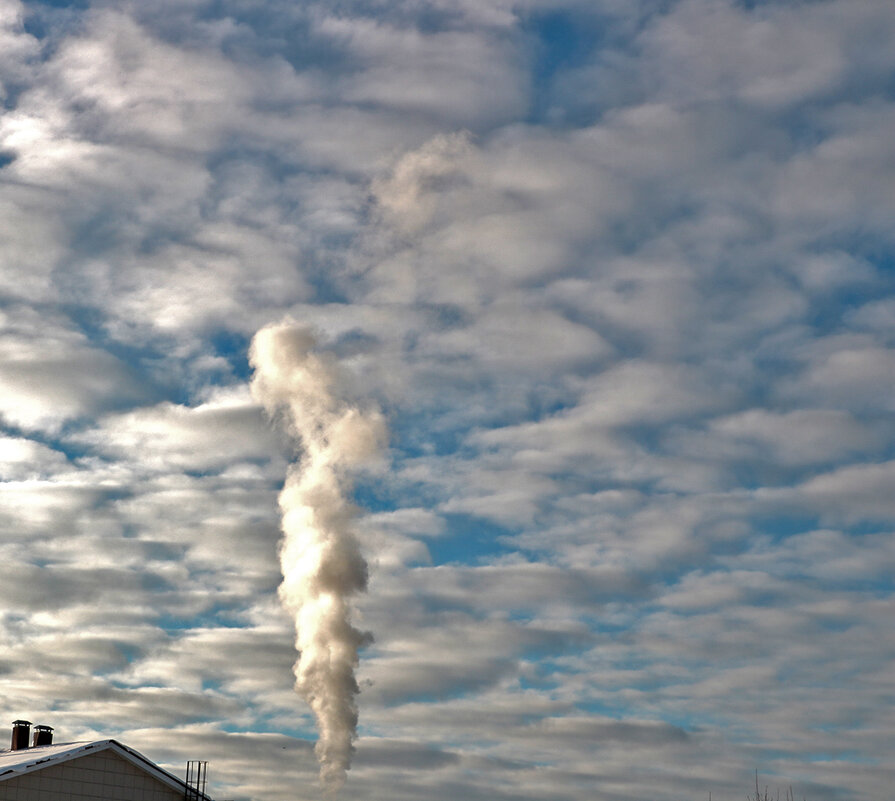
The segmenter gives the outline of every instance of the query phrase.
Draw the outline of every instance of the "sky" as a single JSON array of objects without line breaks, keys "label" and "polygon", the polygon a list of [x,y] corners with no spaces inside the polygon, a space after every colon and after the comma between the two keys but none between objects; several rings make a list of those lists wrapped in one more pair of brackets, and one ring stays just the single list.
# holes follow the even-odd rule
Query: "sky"
[{"label": "sky", "polygon": [[55,727],[57,742],[114,737],[180,774],[187,759],[206,759],[212,796],[243,801],[318,800],[315,718],[294,687],[294,620],[281,604],[279,492],[303,448],[253,395],[249,347],[257,331],[286,320],[308,332],[350,403],[379,413],[389,434],[381,450],[352,469],[353,533],[368,564],[368,590],[352,597],[352,624],[370,635],[360,653],[357,747],[341,798],[357,801],[667,801],[740,798],[759,780],[813,801],[878,801],[891,793],[895,720],[895,416],[895,4],[888,0],[194,0],[40,2],[0,1],[0,686],[0,711]]}]

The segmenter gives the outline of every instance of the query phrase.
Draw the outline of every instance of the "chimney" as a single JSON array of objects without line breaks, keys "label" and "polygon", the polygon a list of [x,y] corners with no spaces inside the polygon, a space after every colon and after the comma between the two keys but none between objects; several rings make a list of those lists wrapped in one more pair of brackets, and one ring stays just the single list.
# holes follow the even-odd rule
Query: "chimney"
[{"label": "chimney", "polygon": [[53,728],[46,725],[37,725],[34,729],[32,747],[52,745],[53,741]]},{"label": "chimney", "polygon": [[11,746],[11,751],[20,750],[28,748],[28,741],[32,722],[23,720],[17,720],[13,722]]}]

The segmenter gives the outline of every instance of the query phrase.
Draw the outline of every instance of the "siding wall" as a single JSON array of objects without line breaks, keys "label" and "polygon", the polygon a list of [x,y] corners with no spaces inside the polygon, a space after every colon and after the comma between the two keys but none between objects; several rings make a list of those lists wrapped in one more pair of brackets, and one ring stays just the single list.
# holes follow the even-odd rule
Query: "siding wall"
[{"label": "siding wall", "polygon": [[16,778],[0,782],[0,801],[182,801],[182,795],[112,752],[108,750],[95,754],[88,754],[57,765],[51,765]]}]

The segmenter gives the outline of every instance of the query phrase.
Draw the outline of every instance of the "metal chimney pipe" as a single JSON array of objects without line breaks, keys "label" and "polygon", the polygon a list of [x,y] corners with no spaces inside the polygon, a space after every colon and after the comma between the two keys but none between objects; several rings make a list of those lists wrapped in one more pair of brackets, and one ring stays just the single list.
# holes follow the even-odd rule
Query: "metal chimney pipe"
[{"label": "metal chimney pipe", "polygon": [[34,727],[32,746],[33,747],[52,745],[53,741],[53,728],[46,725],[38,725]]},{"label": "metal chimney pipe", "polygon": [[13,722],[11,746],[11,751],[27,749],[30,746],[28,742],[32,723],[25,720],[17,720]]}]

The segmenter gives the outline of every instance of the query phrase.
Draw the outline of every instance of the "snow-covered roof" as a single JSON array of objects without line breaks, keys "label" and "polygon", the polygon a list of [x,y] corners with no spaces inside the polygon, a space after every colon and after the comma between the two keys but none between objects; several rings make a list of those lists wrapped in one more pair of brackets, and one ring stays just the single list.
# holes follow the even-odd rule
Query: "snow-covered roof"
[{"label": "snow-covered roof", "polygon": [[[113,739],[108,740],[62,743],[17,750],[0,749],[0,782],[8,780],[54,764],[58,764],[85,755],[110,750],[178,792],[184,793],[185,782],[164,770],[135,750]],[[211,801],[209,797],[199,795],[207,801]]]}]

